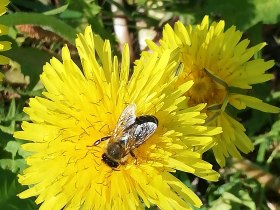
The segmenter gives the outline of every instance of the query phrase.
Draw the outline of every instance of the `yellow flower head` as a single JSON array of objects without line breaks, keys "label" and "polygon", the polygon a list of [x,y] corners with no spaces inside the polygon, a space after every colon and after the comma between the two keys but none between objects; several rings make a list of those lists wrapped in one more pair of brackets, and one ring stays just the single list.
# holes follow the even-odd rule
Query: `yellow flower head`
[{"label": "yellow flower head", "polygon": [[238,158],[242,158],[238,150],[247,153],[253,150],[253,145],[245,133],[245,127],[226,113],[225,109],[228,103],[240,110],[249,107],[266,112],[270,112],[274,113],[279,112],[279,108],[269,105],[254,97],[243,95],[247,90],[251,89],[253,84],[261,83],[272,79],[274,75],[265,73],[269,69],[274,65],[273,61],[266,62],[262,59],[253,59],[254,54],[264,47],[266,43],[262,43],[252,47],[248,47],[249,43],[247,39],[241,41],[242,33],[233,26],[224,32],[225,21],[213,22],[210,26],[208,16],[206,16],[200,24],[193,27],[189,25],[186,27],[180,22],[175,23],[174,30],[167,24],[163,31],[163,37],[160,41],[160,47],[150,41],[146,41],[152,50],[161,54],[167,49],[173,51],[173,58],[181,61],[183,65],[183,69],[178,81],[178,85],[190,80],[194,81],[194,85],[186,92],[186,96],[190,97],[188,104],[192,106],[201,103],[207,103],[207,107],[204,111],[208,116],[208,121],[213,126],[220,126],[223,130],[222,134],[215,136],[215,144],[213,149],[217,162],[223,167],[225,163],[225,157],[232,156]]},{"label": "yellow flower head", "polygon": [[[8,5],[9,1],[10,0],[1,0],[0,5],[0,16],[2,16],[7,10],[6,6]],[[9,50],[11,47],[11,43],[7,41],[0,41],[0,52],[3,51]],[[5,26],[0,24],[0,36],[8,34],[8,27]],[[3,65],[8,63],[10,59],[5,56],[0,55],[0,65]],[[0,74],[0,81],[1,79],[1,72]]]},{"label": "yellow flower head", "polygon": [[[22,198],[37,196],[36,203],[42,203],[40,209],[132,209],[144,209],[144,206],[156,205],[163,209],[191,209],[192,205],[200,207],[202,202],[193,192],[170,173],[179,170],[191,173],[209,180],[217,180],[218,174],[212,170],[210,164],[201,160],[201,154],[192,151],[192,147],[201,146],[212,140],[212,135],[219,133],[221,129],[211,129],[201,125],[207,116],[199,112],[206,106],[202,104],[188,108],[184,94],[191,86],[193,82],[187,82],[175,88],[175,84],[177,79],[174,75],[175,63],[169,63],[170,51],[165,51],[160,59],[156,53],[147,58],[142,58],[137,61],[132,75],[129,70],[130,64],[128,46],[124,47],[121,65],[116,57],[111,58],[111,50],[109,41],[104,42],[97,36],[93,35],[91,29],[87,27],[84,34],[79,34],[76,42],[83,69],[83,74],[77,65],[72,61],[68,48],[64,47],[62,51],[62,62],[54,58],[45,66],[41,79],[46,89],[45,98],[37,97],[30,100],[30,107],[24,109],[29,116],[32,122],[24,122],[22,126],[23,130],[15,133],[15,137],[31,141],[23,145],[23,149],[33,153],[25,160],[29,166],[19,177],[19,182],[24,185],[29,185],[30,189],[18,194]],[[158,126],[146,140],[133,148],[143,133],[148,132],[147,127],[136,126],[147,121],[152,122],[149,126]],[[120,152],[115,146],[122,148],[132,143],[130,149],[125,154]],[[118,135],[115,129],[123,126],[128,130]],[[122,158],[111,158],[119,155]],[[128,136],[135,138],[127,140]],[[108,145],[114,145],[110,150]],[[134,111],[137,119],[133,118]]]}]

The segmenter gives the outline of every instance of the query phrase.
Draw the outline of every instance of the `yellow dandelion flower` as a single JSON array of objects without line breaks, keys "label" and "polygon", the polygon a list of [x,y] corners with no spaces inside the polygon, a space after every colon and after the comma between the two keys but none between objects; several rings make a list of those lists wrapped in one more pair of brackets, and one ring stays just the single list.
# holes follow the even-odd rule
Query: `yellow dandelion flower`
[{"label": "yellow dandelion flower", "polygon": [[[215,136],[215,138],[213,150],[217,161],[221,166],[225,166],[225,157],[232,156],[237,158],[241,158],[240,152],[247,153],[253,150],[253,144],[245,133],[245,129],[242,124],[237,121],[225,112],[225,108],[229,104],[240,110],[249,107],[265,112],[275,113],[279,112],[279,108],[267,104],[257,98],[241,94],[251,89],[253,84],[265,82],[273,78],[273,75],[265,72],[274,65],[273,61],[265,61],[262,59],[253,59],[254,54],[262,49],[265,45],[265,42],[249,48],[249,39],[241,40],[242,33],[233,26],[224,31],[225,23],[226,22],[222,21],[210,23],[207,15],[200,24],[193,27],[190,25],[185,27],[180,21],[176,23],[173,30],[170,25],[166,25],[163,31],[163,36],[159,46],[151,41],[146,41],[152,50],[161,54],[167,49],[173,51],[173,58],[181,61],[183,65],[183,69],[178,80],[178,85],[191,80],[195,83],[185,95],[191,98],[188,102],[190,106],[202,103],[207,103],[207,107],[204,111],[208,116],[208,122],[213,126],[220,126],[223,130],[222,134]],[[208,148],[213,146],[209,144]]]},{"label": "yellow dandelion flower", "polygon": [[[6,6],[8,5],[9,1],[10,0],[1,0],[0,5],[0,16],[2,16],[7,10]],[[9,50],[11,47],[11,43],[7,41],[0,41],[0,52],[3,51]],[[8,34],[8,27],[5,26],[0,24],[0,36]],[[9,62],[9,58],[5,57],[7,56],[0,55],[0,65],[3,65],[8,63]],[[0,72],[0,80],[2,80],[2,76]]]},{"label": "yellow dandelion flower", "polygon": [[19,182],[24,185],[30,185],[29,189],[19,194],[20,198],[26,198],[32,196],[37,196],[36,203],[41,204],[40,209],[126,209],[142,209],[146,206],[156,205],[161,209],[190,209],[194,206],[198,207],[202,204],[199,198],[187,187],[171,174],[177,170],[185,171],[208,180],[217,180],[218,174],[211,169],[211,165],[201,159],[201,154],[191,150],[196,146],[202,146],[207,142],[212,141],[212,135],[219,133],[221,129],[211,129],[202,125],[207,115],[199,113],[206,105],[202,104],[188,108],[184,93],[191,87],[192,81],[175,88],[176,79],[173,75],[175,64],[169,62],[170,52],[166,51],[160,58],[155,54],[137,61],[132,76],[129,70],[129,51],[127,46],[124,47],[121,64],[116,57],[111,58],[111,50],[109,41],[103,42],[99,37],[92,34],[91,28],[87,27],[84,34],[79,34],[76,43],[83,69],[83,74],[77,65],[72,61],[68,48],[64,47],[62,51],[62,62],[54,58],[44,66],[43,73],[41,79],[46,89],[44,93],[45,98],[37,97],[30,100],[29,107],[24,110],[29,116],[32,122],[23,122],[22,127],[23,131],[15,132],[14,137],[31,141],[23,145],[23,149],[32,153],[26,160],[28,166],[19,177]]}]

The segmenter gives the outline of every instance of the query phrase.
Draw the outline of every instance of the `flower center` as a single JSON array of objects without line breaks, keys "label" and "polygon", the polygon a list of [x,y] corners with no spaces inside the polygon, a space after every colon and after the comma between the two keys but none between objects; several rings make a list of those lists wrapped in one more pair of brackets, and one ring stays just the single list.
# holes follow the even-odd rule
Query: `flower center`
[{"label": "flower center", "polygon": [[192,81],[193,79],[194,83],[190,90],[185,94],[190,97],[189,104],[189,106],[193,106],[198,104],[201,103],[207,103],[207,107],[218,104],[223,104],[224,101],[227,94],[227,92],[226,88],[223,84],[219,84],[216,79],[215,81],[215,76],[212,75],[204,69],[197,69],[199,70],[191,71],[188,76]]}]

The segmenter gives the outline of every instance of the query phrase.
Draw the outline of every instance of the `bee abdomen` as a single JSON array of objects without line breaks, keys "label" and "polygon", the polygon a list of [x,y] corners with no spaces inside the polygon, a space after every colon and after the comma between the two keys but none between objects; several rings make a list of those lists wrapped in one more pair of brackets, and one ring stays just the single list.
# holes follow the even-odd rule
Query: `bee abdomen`
[{"label": "bee abdomen", "polygon": [[155,123],[157,126],[158,124],[158,120],[155,116],[151,115],[142,115],[144,116],[140,116],[136,118],[135,124],[139,125],[150,122]]}]

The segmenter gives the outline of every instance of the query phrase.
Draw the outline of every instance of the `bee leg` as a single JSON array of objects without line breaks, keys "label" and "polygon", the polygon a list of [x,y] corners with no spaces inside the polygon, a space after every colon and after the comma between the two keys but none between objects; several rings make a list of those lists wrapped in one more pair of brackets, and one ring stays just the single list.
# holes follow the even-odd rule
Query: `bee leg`
[{"label": "bee leg", "polygon": [[111,169],[114,171],[120,171],[120,170],[113,168]]},{"label": "bee leg", "polygon": [[103,141],[107,140],[112,136],[108,136],[104,137],[96,141],[95,142],[93,145],[96,146],[102,142]]},{"label": "bee leg", "polygon": [[137,159],[135,155],[132,151],[129,151],[130,155],[135,159],[135,163],[137,166]]}]

